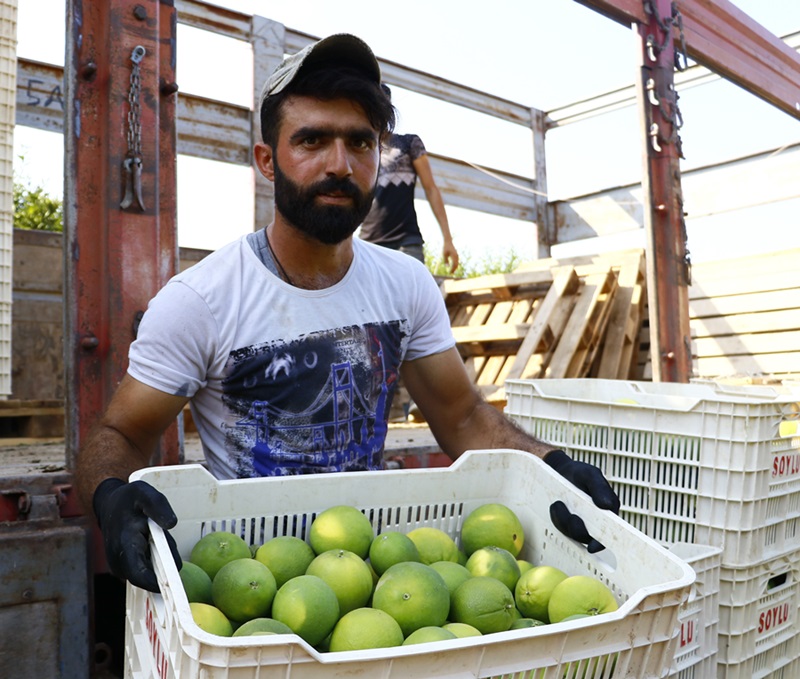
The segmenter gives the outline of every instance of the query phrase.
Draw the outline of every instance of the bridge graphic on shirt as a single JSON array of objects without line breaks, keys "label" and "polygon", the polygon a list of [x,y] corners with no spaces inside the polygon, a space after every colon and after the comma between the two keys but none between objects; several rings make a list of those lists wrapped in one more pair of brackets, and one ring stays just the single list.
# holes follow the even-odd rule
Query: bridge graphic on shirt
[{"label": "bridge graphic on shirt", "polygon": [[[379,350],[382,376],[379,394],[373,409],[363,396],[354,380],[351,364],[346,362],[332,364],[328,378],[309,407],[299,412],[290,412],[272,406],[268,401],[256,400],[252,402],[247,416],[235,422],[237,427],[248,427],[254,429],[253,464],[256,472],[264,477],[300,473],[362,469],[379,466],[387,430],[386,415],[388,392],[383,364],[383,353]],[[328,421],[316,421],[319,412],[325,410],[333,413]]]}]

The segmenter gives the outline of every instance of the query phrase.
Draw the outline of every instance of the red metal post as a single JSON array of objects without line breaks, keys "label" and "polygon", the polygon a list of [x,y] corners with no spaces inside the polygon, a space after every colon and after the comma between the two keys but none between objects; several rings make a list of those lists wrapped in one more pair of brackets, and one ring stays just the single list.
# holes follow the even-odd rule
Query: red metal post
[{"label": "red metal post", "polygon": [[[127,368],[127,349],[134,338],[139,318],[153,294],[177,271],[178,254],[176,228],[176,136],[175,115],[176,11],[172,0],[69,0],[67,14],[65,149],[65,303],[66,435],[68,467],[74,468],[75,456],[93,423],[103,411]],[[153,463],[176,463],[180,458],[177,422],[166,434]]]},{"label": "red metal post", "polygon": [[640,115],[646,147],[643,186],[645,226],[648,246],[647,270],[653,381],[688,382],[691,375],[691,347],[688,305],[688,287],[690,280],[690,265],[687,250],[679,165],[680,149],[679,127],[680,115],[674,81],[675,58],[672,31],[672,1],[668,0],[647,0],[649,22],[637,26],[643,42],[639,88]]}]

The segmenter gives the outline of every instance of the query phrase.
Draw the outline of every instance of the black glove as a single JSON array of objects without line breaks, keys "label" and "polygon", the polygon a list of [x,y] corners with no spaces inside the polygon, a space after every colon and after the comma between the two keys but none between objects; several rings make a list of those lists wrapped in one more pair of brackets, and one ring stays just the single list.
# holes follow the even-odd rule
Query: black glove
[{"label": "black glove", "polygon": [[[153,569],[149,545],[148,517],[166,531],[177,524],[177,518],[166,497],[150,485],[143,481],[126,482],[117,478],[108,478],[97,487],[93,497],[93,508],[102,532],[108,566],[113,574],[129,581],[134,585],[152,592],[159,592],[157,578]],[[165,533],[176,565],[180,571],[182,561],[172,535]]]},{"label": "black glove", "polygon": [[[562,450],[553,450],[546,455],[544,460],[548,465],[578,488],[587,493],[598,507],[611,510],[618,515],[620,507],[620,500],[598,468],[587,463],[573,460]],[[587,546],[589,553],[595,553],[605,549],[602,544],[590,536],[583,520],[577,514],[572,514],[563,502],[557,501],[550,506],[550,517],[555,527],[565,535]]]}]

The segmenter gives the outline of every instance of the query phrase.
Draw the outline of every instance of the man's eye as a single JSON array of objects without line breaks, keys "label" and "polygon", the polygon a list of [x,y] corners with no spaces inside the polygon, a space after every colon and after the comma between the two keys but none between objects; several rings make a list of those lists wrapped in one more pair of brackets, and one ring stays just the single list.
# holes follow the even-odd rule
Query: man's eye
[{"label": "man's eye", "polygon": [[354,147],[360,150],[370,150],[374,148],[375,144],[372,139],[363,138],[361,139],[356,139],[352,142]]}]

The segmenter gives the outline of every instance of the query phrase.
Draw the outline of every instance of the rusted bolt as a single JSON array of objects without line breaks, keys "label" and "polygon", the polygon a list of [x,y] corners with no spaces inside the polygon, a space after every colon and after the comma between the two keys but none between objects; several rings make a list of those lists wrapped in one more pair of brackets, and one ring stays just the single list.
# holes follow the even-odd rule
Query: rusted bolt
[{"label": "rusted bolt", "polygon": [[162,82],[160,88],[161,94],[165,96],[169,96],[176,93],[179,88],[176,82]]},{"label": "rusted bolt", "polygon": [[138,20],[143,21],[147,19],[147,13],[145,7],[141,5],[136,5],[133,10],[134,17]]},{"label": "rusted bolt", "polygon": [[667,352],[663,353],[663,357],[667,360],[674,360],[675,358],[675,353],[672,351]]},{"label": "rusted bolt", "polygon": [[22,598],[27,601],[31,601],[34,597],[34,593],[32,589],[25,589],[22,593]]},{"label": "rusted bolt", "polygon": [[94,336],[89,336],[82,338],[80,343],[82,348],[86,350],[91,350],[96,349],[99,345],[99,339]]},{"label": "rusted bolt", "polygon": [[659,204],[655,206],[655,209],[660,212],[666,211],[667,208],[665,204]]},{"label": "rusted bolt", "polygon": [[85,63],[81,69],[81,77],[86,80],[91,80],[96,75],[97,69],[97,65],[94,61],[90,61]]}]

